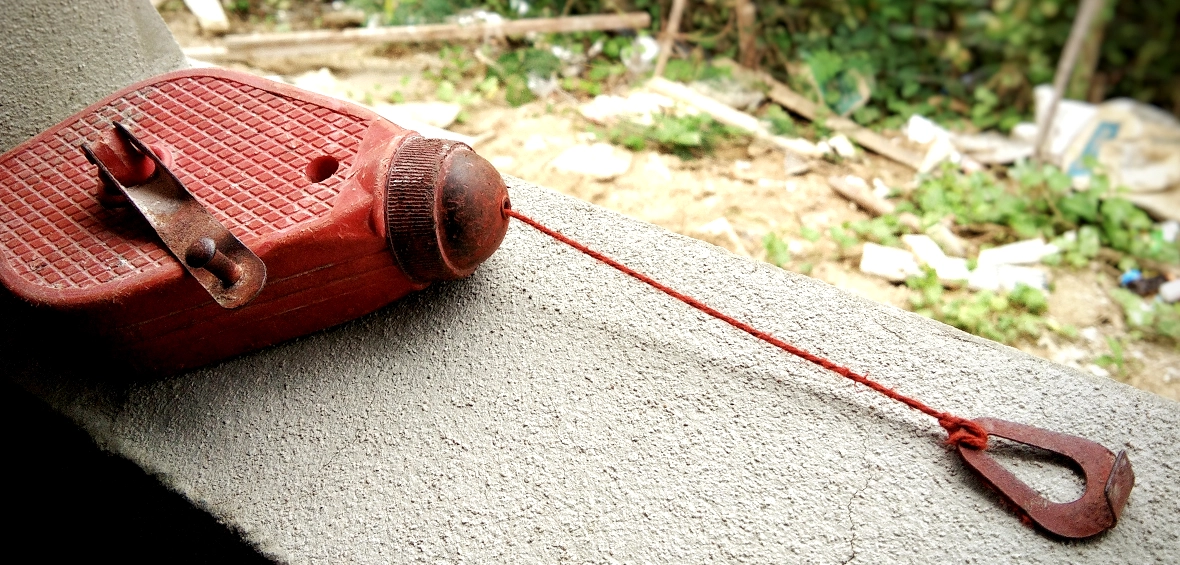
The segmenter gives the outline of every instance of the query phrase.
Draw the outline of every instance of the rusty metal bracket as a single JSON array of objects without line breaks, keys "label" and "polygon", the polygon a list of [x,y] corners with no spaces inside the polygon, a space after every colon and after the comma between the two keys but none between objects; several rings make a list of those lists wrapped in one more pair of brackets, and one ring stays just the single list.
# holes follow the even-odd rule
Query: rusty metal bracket
[{"label": "rusty metal bracket", "polygon": [[983,427],[989,434],[1046,450],[1065,456],[1076,463],[1084,473],[1086,489],[1082,496],[1075,501],[1064,503],[1054,503],[1043,497],[1001,465],[985,450],[977,450],[960,444],[958,451],[968,465],[1038,526],[1051,533],[1066,538],[1087,538],[1114,527],[1122,512],[1134,483],[1134,473],[1125,452],[1114,453],[1097,443],[1078,437],[993,418],[982,418],[973,420]]},{"label": "rusty metal bracket", "polygon": [[164,244],[219,305],[228,309],[242,307],[258,295],[266,282],[266,268],[261,259],[238,239],[192,196],[175,175],[146,144],[137,138],[121,123],[115,122],[114,127],[118,135],[140,157],[147,157],[154,165],[154,172],[143,182],[128,187],[121,183],[85,142],[81,147],[88,160],[97,167],[105,191],[115,190],[123,195],[151,226]]}]

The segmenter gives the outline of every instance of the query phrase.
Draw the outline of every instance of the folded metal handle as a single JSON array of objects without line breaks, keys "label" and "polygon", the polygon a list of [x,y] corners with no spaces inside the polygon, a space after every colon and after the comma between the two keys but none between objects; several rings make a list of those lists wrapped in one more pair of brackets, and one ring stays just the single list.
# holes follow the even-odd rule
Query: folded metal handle
[{"label": "folded metal handle", "polygon": [[1003,496],[1038,526],[1051,533],[1065,538],[1084,538],[1096,535],[1115,526],[1126,503],[1134,483],[1134,473],[1125,452],[1120,451],[1117,455],[1101,445],[1087,439],[993,418],[974,419],[991,435],[1047,450],[1065,456],[1079,465],[1085,475],[1086,489],[1082,496],[1075,501],[1063,503],[1049,501],[997,462],[987,451],[959,445],[958,451],[968,465]]},{"label": "folded metal handle", "polygon": [[164,244],[219,305],[228,309],[244,306],[259,294],[266,281],[266,267],[262,260],[239,240],[191,195],[176,176],[151,149],[134,135],[122,123],[114,122],[114,127],[121,141],[125,142],[136,158],[151,160],[150,175],[146,180],[127,186],[120,182],[105,163],[99,159],[87,144],[80,146],[89,161],[97,167],[105,192],[100,198],[113,204],[121,203],[121,197],[112,201],[112,196],[121,195],[145,218]]}]

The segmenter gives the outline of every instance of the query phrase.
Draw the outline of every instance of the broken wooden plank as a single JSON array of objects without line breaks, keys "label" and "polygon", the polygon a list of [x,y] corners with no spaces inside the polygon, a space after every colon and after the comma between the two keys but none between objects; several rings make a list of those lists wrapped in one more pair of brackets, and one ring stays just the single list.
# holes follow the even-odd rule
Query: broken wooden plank
[{"label": "broken wooden plank", "polygon": [[289,56],[305,52],[322,53],[326,49],[332,50],[368,44],[477,40],[506,36],[518,36],[530,33],[562,33],[624,29],[638,29],[648,27],[651,22],[650,15],[644,11],[635,13],[523,19],[469,24],[436,24],[336,30],[323,30],[277,33],[258,33],[226,36],[224,40],[225,52],[215,54],[220,58],[277,55]]},{"label": "broken wooden plank", "polygon": [[762,82],[769,87],[767,94],[768,98],[797,114],[813,122],[824,115],[824,126],[834,131],[844,134],[866,149],[914,169],[918,170],[922,163],[923,156],[896,145],[887,138],[846,118],[827,114],[828,110],[794,91],[765,72],[756,71],[739,66],[731,61],[719,61],[715,64],[729,67],[736,76],[743,75],[753,81]]}]

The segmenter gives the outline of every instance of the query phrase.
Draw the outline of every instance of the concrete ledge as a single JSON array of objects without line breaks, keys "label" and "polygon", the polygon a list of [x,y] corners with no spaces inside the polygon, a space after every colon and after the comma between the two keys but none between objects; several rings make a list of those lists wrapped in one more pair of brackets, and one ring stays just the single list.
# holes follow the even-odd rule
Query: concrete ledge
[{"label": "concrete ledge", "polygon": [[[805,348],[867,373],[934,406],[966,416],[992,416],[1080,435],[1129,453],[1139,479],[1119,527],[1085,543],[1054,541],[1020,524],[941,443],[944,433],[931,419],[735,331],[515,221],[501,249],[470,279],[428,289],[359,321],[209,368],[160,381],[119,383],[57,363],[49,355],[6,346],[1,354],[13,378],[77,421],[103,445],[141,465],[184,496],[240,530],[272,557],[287,562],[751,562],[1180,562],[1180,404],[1113,382],[1084,375],[899,310],[859,299],[815,280],[771,267],[520,181],[510,182],[514,207],[642,271]],[[1021,477],[1062,501],[1081,491],[1070,472],[1010,450],[1006,459]]]},{"label": "concrete ledge", "polygon": [[107,0],[84,2],[69,0],[5,1],[0,22],[0,125],[0,153],[5,151],[61,121],[107,94],[140,80],[187,66],[185,58],[157,12],[147,0]]}]

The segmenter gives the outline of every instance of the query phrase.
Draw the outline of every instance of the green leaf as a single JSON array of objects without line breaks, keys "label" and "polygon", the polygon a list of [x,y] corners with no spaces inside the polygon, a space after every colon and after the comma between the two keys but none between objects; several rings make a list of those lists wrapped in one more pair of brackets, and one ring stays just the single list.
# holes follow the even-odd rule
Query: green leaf
[{"label": "green leaf", "polygon": [[767,254],[767,258],[769,262],[781,268],[791,261],[791,256],[787,244],[773,233],[767,233],[763,239],[763,244]]}]

